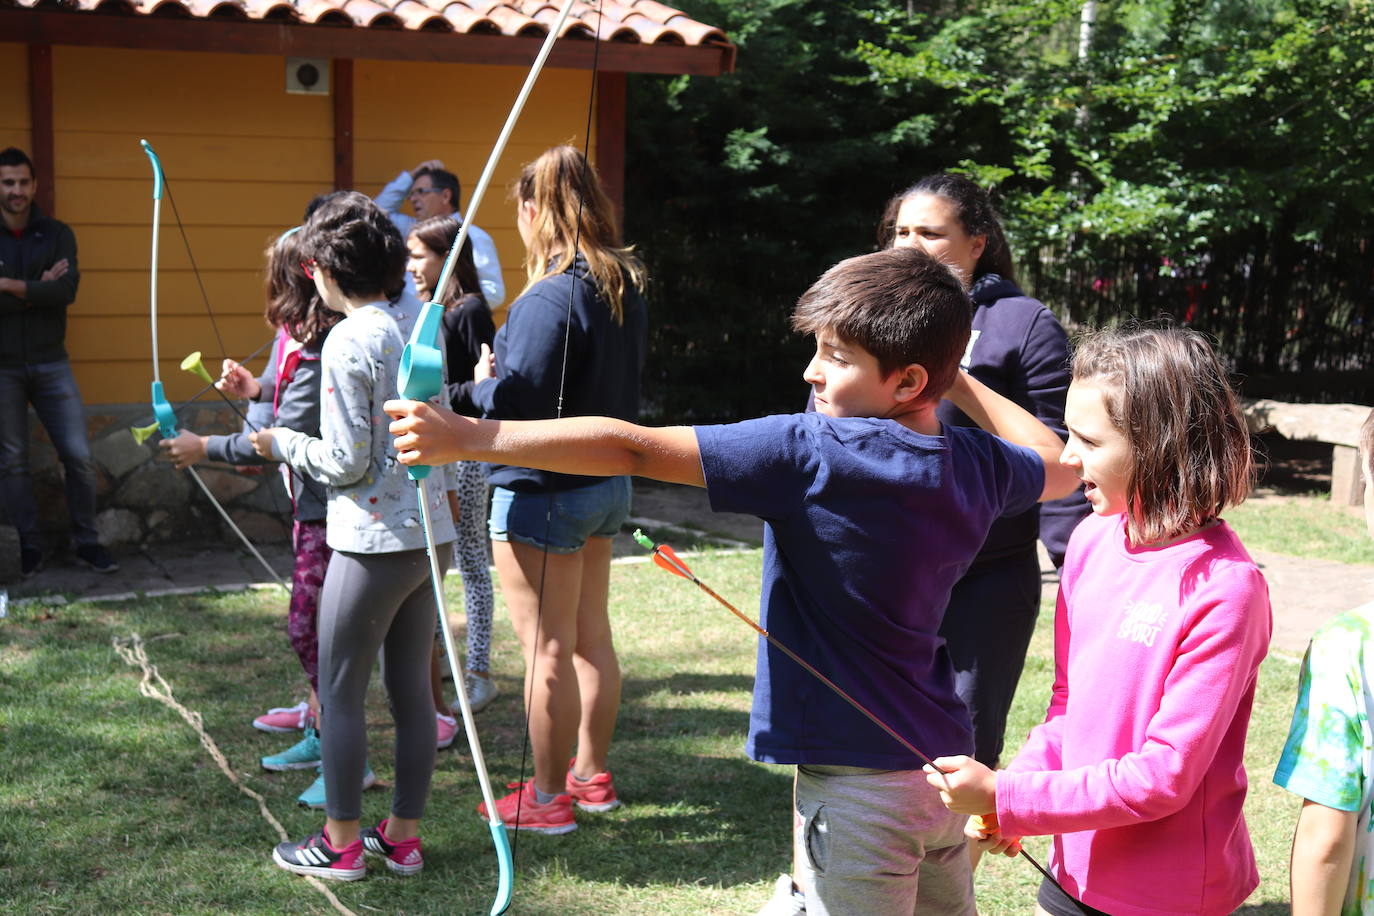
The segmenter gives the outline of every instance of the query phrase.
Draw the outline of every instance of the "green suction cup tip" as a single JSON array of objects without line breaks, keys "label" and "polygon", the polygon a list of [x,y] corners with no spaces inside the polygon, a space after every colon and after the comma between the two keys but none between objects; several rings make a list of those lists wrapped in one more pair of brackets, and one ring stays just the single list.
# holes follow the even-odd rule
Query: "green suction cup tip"
[{"label": "green suction cup tip", "polygon": [[655,549],[655,545],[653,541],[646,536],[641,529],[636,529],[633,533],[633,539],[644,548],[651,551]]}]

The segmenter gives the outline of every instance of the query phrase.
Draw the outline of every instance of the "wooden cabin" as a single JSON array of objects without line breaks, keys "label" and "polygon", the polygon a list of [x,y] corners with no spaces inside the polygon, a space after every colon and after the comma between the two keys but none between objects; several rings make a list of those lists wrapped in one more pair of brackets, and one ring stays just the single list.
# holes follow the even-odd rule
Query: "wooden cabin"
[{"label": "wooden cabin", "polygon": [[[262,318],[264,247],[283,230],[300,222],[304,205],[319,192],[349,187],[374,195],[402,170],[437,157],[463,182],[463,210],[519,88],[562,3],[517,0],[0,0],[0,127],[0,147],[18,145],[34,159],[41,207],[73,227],[79,244],[80,291],[69,313],[68,350],[92,419],[93,442],[109,424],[148,419],[151,169],[138,141],[146,137],[161,156],[170,192],[163,205],[159,305],[161,373],[174,403],[202,387],[177,366],[188,351],[201,350],[212,368],[223,355],[242,359],[271,337]],[[614,199],[620,200],[625,164],[627,73],[718,75],[733,69],[735,48],[721,31],[652,0],[591,0],[576,4],[510,142],[474,222],[494,236],[511,301],[523,285],[522,252],[507,191],[522,164],[558,142],[587,147]]]}]

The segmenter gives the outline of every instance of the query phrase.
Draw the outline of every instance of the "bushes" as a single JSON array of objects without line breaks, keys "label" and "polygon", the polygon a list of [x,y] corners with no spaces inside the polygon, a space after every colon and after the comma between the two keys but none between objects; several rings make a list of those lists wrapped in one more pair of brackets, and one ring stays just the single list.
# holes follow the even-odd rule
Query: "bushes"
[{"label": "bushes", "polygon": [[[645,391],[661,419],[729,418],[797,408],[806,395],[799,376],[808,349],[787,330],[787,315],[797,295],[834,260],[872,249],[874,225],[885,198],[928,171],[961,168],[996,188],[1025,283],[1065,320],[1094,324],[1166,313],[1216,335],[1242,371],[1276,379],[1263,393],[1344,399],[1373,396],[1371,315],[1374,281],[1374,11],[1369,4],[1329,0],[1148,0],[1100,4],[1090,51],[1078,56],[1082,3],[1077,0],[991,0],[974,4],[832,0],[681,0],[690,14],[724,28],[740,46],[738,73],[717,79],[633,78],[626,228],[654,269],[651,356]],[[1316,389],[1286,391],[1281,373],[1329,380]]]}]

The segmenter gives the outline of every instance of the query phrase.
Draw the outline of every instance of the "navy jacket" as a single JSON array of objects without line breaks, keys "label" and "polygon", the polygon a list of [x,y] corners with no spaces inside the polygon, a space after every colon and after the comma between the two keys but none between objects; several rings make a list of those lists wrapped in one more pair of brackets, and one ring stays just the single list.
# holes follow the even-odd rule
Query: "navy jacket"
[{"label": "navy jacket", "polygon": [[473,371],[480,358],[482,344],[493,345],[496,331],[490,310],[481,296],[470,293],[464,295],[457,304],[446,309],[442,317],[442,329],[445,358],[445,370],[448,381],[446,386],[447,398],[453,411],[470,416],[481,416],[472,401]]},{"label": "navy jacket", "polygon": [[[588,274],[585,260],[580,258],[563,273],[545,277],[519,297],[512,306],[507,322],[496,332],[495,345],[497,376],[472,386],[472,402],[484,417],[503,419],[545,419],[560,416],[605,416],[631,421],[638,418],[640,381],[647,341],[646,305],[638,291],[627,286],[623,304],[623,322],[618,323]],[[518,491],[569,490],[601,482],[604,478],[556,474],[511,466],[491,465],[489,483]],[[563,393],[561,412],[559,408],[560,385]]]},{"label": "navy jacket", "polygon": [[[1027,410],[1063,438],[1067,438],[1063,420],[1065,398],[1070,378],[1067,335],[1053,314],[1038,300],[1028,297],[1016,284],[995,274],[985,274],[976,281],[971,293],[975,305],[970,342],[961,364],[975,379]],[[993,523],[978,559],[1004,557],[1033,546],[1038,533],[1057,566],[1061,564],[1069,535],[1090,509],[1081,492]],[[963,426],[977,425],[946,400],[937,411],[942,423]]]},{"label": "navy jacket", "polygon": [[[74,301],[79,281],[76,240],[73,232],[66,224],[46,216],[34,204],[28,223],[18,237],[0,227],[0,277],[27,280],[27,292],[24,298],[0,292],[0,367],[12,368],[58,361],[66,358],[65,341],[67,307]],[[59,279],[48,281],[39,280],[43,272],[64,258],[69,262],[68,272]]]}]

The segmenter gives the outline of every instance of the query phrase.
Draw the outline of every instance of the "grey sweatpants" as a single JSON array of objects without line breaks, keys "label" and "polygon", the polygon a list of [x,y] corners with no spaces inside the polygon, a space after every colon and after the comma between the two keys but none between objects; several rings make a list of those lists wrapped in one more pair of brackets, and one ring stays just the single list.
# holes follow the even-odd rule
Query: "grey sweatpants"
[{"label": "grey sweatpants", "polygon": [[797,766],[794,813],[795,880],[805,894],[807,916],[914,916],[975,916],[972,876],[963,829],[967,817],[948,812],[921,770],[877,770],[849,767]]},{"label": "grey sweatpants", "polygon": [[[383,654],[383,675],[395,728],[395,785],[391,813],[402,818],[421,818],[428,796],[436,753],[436,721],[429,674],[436,615],[427,557],[424,550],[366,555],[335,550],[329,562],[320,599],[319,644],[319,693],[322,710],[320,734],[328,816],[337,820],[361,819],[361,785],[367,758],[365,699],[370,674],[380,648]],[[452,552],[448,544],[438,551],[441,568],[446,568]]]}]

